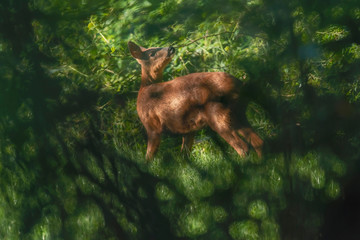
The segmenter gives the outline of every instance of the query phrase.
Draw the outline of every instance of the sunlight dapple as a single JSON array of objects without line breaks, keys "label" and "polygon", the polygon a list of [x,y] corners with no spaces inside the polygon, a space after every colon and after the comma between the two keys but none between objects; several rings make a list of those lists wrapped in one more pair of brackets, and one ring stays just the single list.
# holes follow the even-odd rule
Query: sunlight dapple
[{"label": "sunlight dapple", "polygon": [[128,46],[131,54],[141,66],[141,83],[137,99],[137,111],[140,119],[146,129],[148,140],[146,158],[148,160],[152,159],[159,146],[162,132],[167,131],[183,135],[182,150],[190,151],[193,144],[195,131],[207,126],[216,132],[227,142],[233,147],[240,156],[245,156],[249,150],[248,143],[252,145],[260,158],[262,153],[263,140],[255,133],[246,120],[244,103],[241,102],[241,96],[240,91],[243,83],[231,75],[223,72],[208,72],[194,73],[179,77],[167,82],[163,82],[163,71],[174,55],[175,51],[174,47],[158,48],[144,48],[132,42],[128,42]]}]

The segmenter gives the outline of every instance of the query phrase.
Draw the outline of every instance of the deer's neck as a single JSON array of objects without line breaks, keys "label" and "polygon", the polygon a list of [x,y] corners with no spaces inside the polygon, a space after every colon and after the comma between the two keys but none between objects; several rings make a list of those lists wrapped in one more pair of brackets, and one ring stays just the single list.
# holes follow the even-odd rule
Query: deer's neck
[{"label": "deer's neck", "polygon": [[162,72],[158,72],[158,73],[152,71],[148,71],[147,69],[142,68],[141,81],[141,87],[144,87],[150,85],[154,83],[162,82],[163,78],[163,74]]}]

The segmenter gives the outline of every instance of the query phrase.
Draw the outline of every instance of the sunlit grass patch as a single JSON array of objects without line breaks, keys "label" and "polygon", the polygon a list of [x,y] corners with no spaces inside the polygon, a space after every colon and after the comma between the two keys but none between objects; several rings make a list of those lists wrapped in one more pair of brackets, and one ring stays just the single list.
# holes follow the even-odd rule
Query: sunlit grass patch
[{"label": "sunlit grass patch", "polygon": [[189,165],[186,165],[174,172],[175,183],[179,190],[185,194],[190,200],[200,199],[204,197],[211,196],[214,190],[214,186],[212,182],[207,179],[202,177],[200,173]]},{"label": "sunlit grass patch", "polygon": [[249,106],[247,107],[246,114],[248,120],[250,124],[254,129],[256,133],[258,133],[261,138],[266,139],[270,139],[278,135],[279,130],[279,126],[277,126],[272,122],[264,109],[259,105],[254,102],[250,102]]},{"label": "sunlit grass patch", "polygon": [[268,207],[266,203],[264,201],[260,200],[254,200],[256,201],[252,201],[249,205],[248,210],[249,215],[255,219],[264,219],[268,217]]},{"label": "sunlit grass patch", "polygon": [[262,235],[262,239],[265,240],[280,240],[280,227],[278,223],[273,219],[267,219],[263,221],[262,221],[261,225]]},{"label": "sunlit grass patch", "polygon": [[333,180],[331,180],[327,183],[326,188],[326,193],[331,199],[335,199],[339,197],[341,193],[341,189],[340,185],[337,181]]},{"label": "sunlit grass patch", "polygon": [[28,239],[32,239],[35,240],[39,239],[43,240],[58,239],[59,236],[61,232],[62,224],[61,219],[56,215],[58,214],[54,214],[43,218],[39,223],[35,225],[33,229],[31,234],[30,234]]},{"label": "sunlit grass patch", "polygon": [[320,43],[326,43],[334,41],[338,41],[343,39],[349,36],[350,32],[343,26],[336,25],[332,25],[321,31],[317,31],[315,37]]},{"label": "sunlit grass patch", "polygon": [[219,206],[216,206],[212,208],[213,220],[214,218],[215,222],[220,222],[220,223],[225,221],[227,219],[228,215],[228,214],[224,208]]},{"label": "sunlit grass patch", "polygon": [[92,239],[96,236],[100,237],[98,230],[104,227],[105,223],[103,214],[99,207],[95,204],[91,203],[88,203],[81,205],[76,214],[72,215],[72,216],[66,224],[69,232],[70,232],[74,235],[76,239]]},{"label": "sunlit grass patch", "polygon": [[168,201],[174,199],[175,195],[175,194],[166,184],[162,183],[158,183],[156,186],[156,191],[155,193],[157,198],[162,201]]},{"label": "sunlit grass patch", "polygon": [[[233,181],[236,176],[234,170],[233,166],[232,161],[229,160],[211,140],[208,140],[195,145],[191,155],[190,161],[198,168],[203,171],[205,171],[217,188],[221,188],[225,189],[229,187]],[[239,157],[232,148],[228,147],[229,151],[228,155],[234,156],[235,159],[239,158]]]},{"label": "sunlit grass patch", "polygon": [[247,220],[245,221],[235,222],[230,226],[229,231],[230,234],[234,240],[255,240],[260,239],[259,230],[257,223],[251,220]]},{"label": "sunlit grass patch", "polygon": [[185,206],[185,208],[179,218],[178,223],[178,227],[182,230],[180,236],[185,233],[187,237],[188,236],[193,237],[201,235],[206,233],[210,227],[211,219],[211,207],[206,203],[192,203]]}]

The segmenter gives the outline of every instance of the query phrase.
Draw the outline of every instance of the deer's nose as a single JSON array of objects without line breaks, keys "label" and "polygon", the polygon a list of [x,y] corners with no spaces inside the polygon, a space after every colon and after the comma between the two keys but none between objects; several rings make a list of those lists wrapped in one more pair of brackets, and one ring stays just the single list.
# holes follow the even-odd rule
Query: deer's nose
[{"label": "deer's nose", "polygon": [[175,48],[171,46],[168,48],[168,56],[170,56],[174,54],[175,52]]}]

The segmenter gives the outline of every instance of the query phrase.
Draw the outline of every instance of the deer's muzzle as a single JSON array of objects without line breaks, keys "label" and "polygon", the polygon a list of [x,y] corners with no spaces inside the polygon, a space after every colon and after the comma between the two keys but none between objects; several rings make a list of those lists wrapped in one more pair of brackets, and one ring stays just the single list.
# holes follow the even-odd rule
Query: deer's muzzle
[{"label": "deer's muzzle", "polygon": [[175,52],[175,48],[171,46],[168,48],[168,57],[169,57],[173,56]]}]

